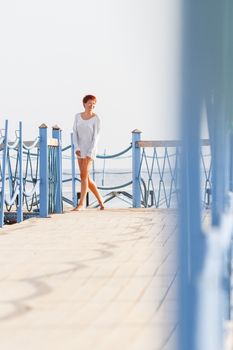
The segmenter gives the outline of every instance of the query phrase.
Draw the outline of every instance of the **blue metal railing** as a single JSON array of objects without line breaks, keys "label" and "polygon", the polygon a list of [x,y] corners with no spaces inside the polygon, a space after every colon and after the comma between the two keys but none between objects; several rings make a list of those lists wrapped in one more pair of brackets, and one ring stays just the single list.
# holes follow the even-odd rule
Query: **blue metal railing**
[{"label": "blue metal railing", "polygon": [[[116,197],[127,202],[130,206],[134,207],[177,208],[179,200],[179,184],[178,177],[180,165],[180,141],[141,141],[140,136],[141,132],[135,129],[132,133],[132,141],[131,145],[122,151],[115,154],[109,155],[106,154],[100,155],[98,153],[96,162],[103,161],[103,167],[99,166],[97,171],[93,165],[93,176],[97,181],[98,188],[103,191],[107,201]],[[201,154],[202,180],[201,188],[203,201],[202,206],[209,207],[211,202],[211,161],[209,140],[202,140]],[[71,134],[71,145],[63,148],[63,161],[71,160],[71,173],[66,173],[66,178],[63,179],[63,184],[72,183],[72,199],[68,198],[64,194],[63,199],[68,203],[75,206],[77,205],[77,185],[80,181],[77,167],[77,163],[73,148]],[[128,160],[128,164],[125,170],[110,172],[112,171],[105,171],[105,163],[106,159],[117,160]],[[105,175],[111,176],[113,175],[123,177],[126,179],[122,184],[121,180],[115,185],[111,184],[105,185]],[[71,152],[71,156],[65,155],[66,150]]]},{"label": "blue metal railing", "polygon": [[[23,209],[27,212],[39,213],[42,218],[53,212],[63,212],[62,199],[72,205],[77,205],[77,184],[80,180],[76,170],[77,166],[72,144],[62,149],[61,144],[61,130],[57,127],[53,127],[53,142],[49,144],[46,125],[41,125],[39,136],[34,141],[22,142],[22,123],[18,128],[16,141],[4,143],[4,139],[2,135],[1,150],[2,156],[7,160],[0,162],[1,184],[5,184],[1,193],[1,199],[7,185],[8,199],[4,193],[6,210],[12,212],[16,206],[18,222],[22,221]],[[178,181],[178,176],[180,152],[180,145],[178,141],[140,141],[140,131],[134,130],[132,134],[132,144],[125,149],[112,155],[97,155],[97,160],[103,160],[104,166],[100,172],[93,167],[93,173],[95,177],[103,175],[98,188],[106,193],[106,201],[117,197],[127,202],[129,206],[138,207],[177,207],[179,194]],[[210,161],[206,163],[206,158],[211,155],[201,153],[201,157],[203,166],[204,182],[203,188],[204,192],[203,196],[206,206],[210,206],[211,184],[211,165]],[[106,159],[118,160],[122,159],[129,159],[128,170],[110,172],[105,170],[105,163]],[[115,175],[125,176],[126,180],[120,183],[106,185],[105,174],[110,176]],[[62,162],[71,161],[71,176],[62,180]],[[62,184],[71,183],[72,198],[70,199],[64,194],[62,198]],[[1,204],[1,219],[3,220],[3,207]],[[65,155],[66,151],[72,152],[69,156]],[[205,141],[204,147],[209,147]],[[8,122],[5,129],[8,130]],[[47,168],[43,164],[48,164]],[[130,170],[131,165],[132,161],[132,170]]]},{"label": "blue metal railing", "polygon": [[[33,213],[42,217],[47,217],[49,213],[61,213],[63,209],[63,200],[73,206],[77,206],[77,187],[80,180],[71,136],[71,145],[62,148],[60,127],[53,127],[52,139],[48,138],[46,125],[42,124],[39,129],[39,135],[34,141],[22,142],[22,124],[20,123],[15,142],[4,142],[4,137],[2,132],[1,152],[4,159],[0,163],[0,177],[2,186],[1,199],[4,195],[4,205],[1,205],[1,220],[4,220],[4,206],[6,211],[12,214],[16,208],[18,222],[23,221],[23,213]],[[103,162],[102,169],[93,165],[92,174],[98,183],[98,187],[104,194],[105,203],[115,198],[117,198],[125,202],[131,207],[177,208],[179,200],[179,183],[178,179],[180,163],[180,141],[141,141],[139,130],[133,130],[132,135],[132,143],[122,151],[112,154],[97,155],[97,162]],[[207,149],[206,153],[201,152],[201,162],[203,169],[203,184],[201,185],[203,193],[203,205],[209,207],[211,203],[211,160],[209,146],[207,141],[203,141],[203,147]],[[112,171],[106,170],[106,160],[127,162],[125,169]],[[72,172],[64,171],[65,164]],[[93,201],[90,206],[97,206],[97,202]],[[8,122],[5,129],[8,130]],[[68,189],[69,195],[65,193]],[[118,175],[120,179],[116,180]]]},{"label": "blue metal railing", "polygon": [[2,150],[2,156],[1,175],[1,188],[0,199],[1,197],[0,206],[0,227],[2,227],[4,223],[4,214],[5,194],[5,189],[6,169],[7,152],[8,136],[8,121],[5,121],[4,136],[3,134],[1,142],[2,141],[1,145],[3,145]]},{"label": "blue metal railing", "polygon": [[[180,184],[179,180],[181,153],[181,145],[180,141],[168,140],[170,141],[141,141],[140,136],[140,132],[137,131],[137,141],[135,141],[135,149],[137,149],[137,155],[139,164],[133,176],[135,180],[135,197],[137,198],[135,206],[138,207],[155,207],[178,208],[180,200]],[[203,199],[202,202],[202,208],[209,208],[211,204],[211,176],[212,172],[210,148],[209,140],[201,140],[200,155],[201,163],[200,161],[201,177],[200,192]]]},{"label": "blue metal railing", "polygon": [[1,130],[0,149],[0,227],[2,227],[7,218],[11,217],[11,222],[21,222],[26,215],[39,215],[45,218],[49,213],[58,212],[62,212],[62,203],[58,203],[61,196],[61,184],[58,183],[61,181],[61,174],[59,177],[59,169],[60,165],[59,158],[59,153],[61,149],[59,138],[59,130],[57,136],[54,128],[53,133],[53,138],[48,141],[47,134],[47,128],[44,124],[40,128],[40,135],[33,141],[27,141],[23,142],[23,137],[22,122],[19,123],[19,130],[16,131],[16,139],[13,143],[8,140],[8,122],[6,119],[5,128]]},{"label": "blue metal railing", "polygon": [[[71,165],[68,166],[71,168],[71,173],[65,175],[70,177],[63,179],[63,183],[71,183],[72,199],[70,199],[66,196],[63,195],[63,200],[68,203],[75,207],[77,204],[77,184],[81,182],[78,171],[77,166],[77,162],[74,150],[73,138],[71,133],[71,145],[67,146],[62,149],[63,155],[63,160],[71,160]],[[95,171],[95,162],[93,162],[92,176],[95,180],[97,174],[102,174],[102,179],[98,185],[98,189],[105,191],[112,191],[106,195],[112,197],[116,196],[116,192],[111,192],[114,191],[119,190],[129,186],[132,184],[132,180],[127,181],[116,185],[116,186],[110,185],[112,186],[104,186],[104,178],[106,173],[105,170],[105,159],[119,159],[126,154],[132,149],[132,144],[125,149],[120,152],[113,154],[107,156],[106,151],[104,155],[97,155],[97,160],[103,160],[104,166],[101,171]],[[71,156],[66,156],[63,154],[67,151],[71,152]],[[94,201],[93,205],[97,205]],[[119,173],[122,174],[122,172]],[[108,199],[105,200],[108,201]]]}]

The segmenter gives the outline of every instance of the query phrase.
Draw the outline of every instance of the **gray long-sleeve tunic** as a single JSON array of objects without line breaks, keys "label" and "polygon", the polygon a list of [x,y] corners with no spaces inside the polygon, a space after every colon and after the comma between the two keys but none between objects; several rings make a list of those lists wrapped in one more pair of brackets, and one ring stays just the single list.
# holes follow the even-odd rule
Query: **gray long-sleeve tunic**
[{"label": "gray long-sleeve tunic", "polygon": [[73,140],[75,151],[79,150],[81,154],[81,158],[89,157],[93,159],[96,157],[97,147],[97,143],[99,135],[100,129],[100,118],[96,115],[86,120],[82,118],[81,113],[79,113],[75,115],[75,116],[73,128]]}]

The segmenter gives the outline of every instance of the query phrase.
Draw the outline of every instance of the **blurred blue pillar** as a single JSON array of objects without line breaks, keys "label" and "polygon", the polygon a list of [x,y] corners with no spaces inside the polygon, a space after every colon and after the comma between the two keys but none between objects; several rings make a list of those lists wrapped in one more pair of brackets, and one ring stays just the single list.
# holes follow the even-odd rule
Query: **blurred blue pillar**
[{"label": "blurred blue pillar", "polygon": [[[222,247],[217,244],[214,236],[208,237],[202,233],[201,216],[200,185],[200,128],[203,103],[207,101],[208,121],[213,165],[212,208],[212,223],[215,227],[219,227],[223,211],[227,204],[227,178],[228,174],[226,161],[227,155],[227,146],[225,97],[226,89],[224,82],[226,73],[224,69],[225,59],[224,55],[229,35],[225,36],[228,23],[224,21],[228,13],[230,0],[183,0],[183,17],[182,96],[182,146],[181,179],[180,235],[179,240],[180,264],[180,317],[179,350],[221,350],[223,345],[223,306],[221,278],[224,272],[205,270],[205,265],[221,266],[220,260]],[[216,288],[214,297],[205,309],[202,309],[206,296],[205,292],[208,287],[208,278]],[[203,275],[204,270],[207,275]]]},{"label": "blurred blue pillar", "polygon": [[199,138],[200,130],[200,96],[197,87],[190,83],[184,91],[183,117],[182,121],[183,125],[183,132],[181,163],[181,197],[180,220],[180,238],[179,242],[180,262],[180,339],[179,350],[198,350],[195,346],[195,336],[198,325],[197,308],[198,303],[197,292],[197,277],[203,262],[203,257],[204,243],[201,230],[200,186],[200,142]]},{"label": "blurred blue pillar", "polygon": [[214,99],[212,109],[211,107],[212,113],[208,110],[208,120],[210,140],[212,161],[212,224],[215,226],[220,226],[221,222],[221,216],[227,204],[227,193],[229,189],[229,179],[227,180],[228,171],[229,167],[230,156],[229,149],[230,144],[229,133],[226,122],[225,117],[225,113],[223,109],[223,99],[215,95],[213,98]]},{"label": "blurred blue pillar", "polygon": [[141,151],[141,150],[139,146],[137,146],[137,141],[140,141],[141,137],[141,131],[136,129],[132,131],[132,179],[133,183],[132,186],[133,206],[135,208],[140,208],[141,206],[141,199],[140,180],[141,182],[140,173]]},{"label": "blurred blue pillar", "polygon": [[233,127],[230,133],[230,166],[229,183],[229,187],[231,192],[233,192]]},{"label": "blurred blue pillar", "polygon": [[52,129],[52,137],[58,140],[58,145],[56,149],[57,155],[56,160],[57,160],[56,164],[57,180],[56,192],[55,197],[55,213],[62,213],[63,210],[62,205],[62,142],[61,129],[58,127],[60,126],[55,125]]},{"label": "blurred blue pillar", "polygon": [[48,146],[47,131],[47,127],[44,123],[39,127],[40,143],[40,174],[40,217],[48,217]]},{"label": "blurred blue pillar", "polygon": [[180,282],[179,286],[180,298],[180,305],[179,310],[180,314],[179,343],[178,350],[197,350],[195,341],[198,324],[197,304],[198,305],[197,277],[203,262],[203,253],[204,245],[202,241],[201,222],[200,193],[200,123],[203,94],[201,83],[202,68],[200,64],[200,54],[201,20],[198,6],[200,7],[199,0],[196,3],[191,0],[184,0],[183,7],[183,47],[182,68],[183,72],[182,83],[182,104],[181,108],[182,118],[182,128],[181,132],[182,136],[181,165],[181,186],[180,230],[179,245],[180,269]]},{"label": "blurred blue pillar", "polygon": [[19,158],[19,180],[18,178],[19,184],[19,190],[17,208],[17,222],[22,222],[23,220],[23,139],[22,126],[22,122],[19,122],[19,142],[18,146]]},{"label": "blurred blue pillar", "polygon": [[5,198],[5,189],[6,171],[7,152],[8,142],[8,120],[5,121],[4,138],[4,143],[2,157],[2,176],[1,193],[1,197],[0,216],[0,227],[3,227],[4,223],[4,216]]},{"label": "blurred blue pillar", "polygon": [[73,207],[77,207],[77,203],[78,203],[77,199],[76,186],[76,180],[75,167],[75,163],[76,159],[74,147],[73,138],[73,133],[71,133],[71,161],[72,179],[72,197]]}]

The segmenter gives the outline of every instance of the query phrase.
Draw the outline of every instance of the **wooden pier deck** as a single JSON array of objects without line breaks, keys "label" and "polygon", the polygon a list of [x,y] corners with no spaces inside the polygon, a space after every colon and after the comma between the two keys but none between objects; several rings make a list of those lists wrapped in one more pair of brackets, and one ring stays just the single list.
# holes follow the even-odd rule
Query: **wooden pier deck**
[{"label": "wooden pier deck", "polygon": [[43,219],[35,218],[27,220],[20,224],[5,226],[0,232],[0,330],[0,347],[5,350],[66,350],[93,350],[176,350],[177,322],[177,268],[176,253],[177,231],[177,214],[175,210],[161,209],[108,209],[104,211],[90,209],[80,212],[67,211],[61,215],[52,215],[52,218]]}]

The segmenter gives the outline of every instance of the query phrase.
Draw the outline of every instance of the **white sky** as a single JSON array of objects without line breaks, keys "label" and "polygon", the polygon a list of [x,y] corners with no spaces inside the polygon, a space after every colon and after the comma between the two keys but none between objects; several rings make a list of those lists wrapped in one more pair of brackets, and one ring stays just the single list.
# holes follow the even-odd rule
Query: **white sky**
[{"label": "white sky", "polygon": [[102,120],[102,128],[99,146],[99,154],[105,147],[108,153],[119,151],[129,145],[132,129],[139,128],[142,132],[142,139],[146,140],[175,138],[178,122],[179,88],[180,19],[180,0],[22,0],[0,0],[0,127],[3,127],[4,119],[9,119],[11,130],[16,128],[19,120],[24,122],[24,140],[33,139],[38,135],[38,126],[44,122],[50,127],[56,123],[63,129],[64,146],[68,143],[75,113],[82,111],[82,97],[88,93],[96,95],[98,100],[96,111]]}]

